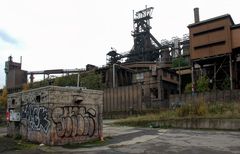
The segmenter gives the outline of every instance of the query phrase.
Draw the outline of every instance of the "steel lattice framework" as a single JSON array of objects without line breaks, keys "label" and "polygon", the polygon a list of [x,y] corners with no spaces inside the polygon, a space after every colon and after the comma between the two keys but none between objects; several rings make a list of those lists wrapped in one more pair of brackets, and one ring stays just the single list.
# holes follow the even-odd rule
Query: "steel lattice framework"
[{"label": "steel lattice framework", "polygon": [[150,19],[152,19],[152,13],[154,8],[152,7],[146,7],[146,8],[133,14],[133,28],[132,35],[134,40],[134,44],[131,50],[126,52],[121,53],[117,53],[117,50],[113,48],[107,53],[107,64],[110,64],[121,63],[122,58],[126,58],[124,62],[128,62],[151,61],[159,61],[162,63],[171,63],[172,59],[177,57],[183,54],[189,53],[189,39],[188,35],[184,35],[183,38],[174,37],[171,41],[166,40],[162,40],[160,44],[156,38],[152,35],[150,31],[152,28],[150,25]]},{"label": "steel lattice framework", "polygon": [[133,30],[132,34],[134,41],[134,45],[128,56],[130,56],[127,58],[127,62],[144,61],[154,61],[158,59],[159,55],[159,50],[161,46],[161,45],[156,39],[150,32],[151,28],[152,28],[150,25],[150,19],[152,19],[152,17],[153,7],[149,7],[135,13],[133,20],[134,28],[134,32]]}]

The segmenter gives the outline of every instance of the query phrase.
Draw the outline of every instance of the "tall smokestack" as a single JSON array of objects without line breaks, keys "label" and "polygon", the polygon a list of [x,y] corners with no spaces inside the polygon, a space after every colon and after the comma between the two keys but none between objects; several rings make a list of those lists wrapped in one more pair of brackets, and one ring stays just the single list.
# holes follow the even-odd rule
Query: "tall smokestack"
[{"label": "tall smokestack", "polygon": [[194,19],[195,23],[198,23],[200,21],[199,12],[199,8],[194,8]]}]

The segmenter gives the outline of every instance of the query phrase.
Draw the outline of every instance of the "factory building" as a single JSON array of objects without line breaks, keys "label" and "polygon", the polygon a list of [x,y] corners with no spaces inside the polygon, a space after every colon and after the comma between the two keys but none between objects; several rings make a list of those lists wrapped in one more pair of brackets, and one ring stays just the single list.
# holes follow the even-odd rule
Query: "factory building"
[{"label": "factory building", "polygon": [[[192,82],[192,92],[196,92],[196,82],[202,75],[208,78],[210,90],[223,90],[226,85],[231,89],[240,89],[240,24],[235,24],[231,16],[227,14],[204,20],[200,20],[198,7],[194,9],[194,23],[189,25],[189,34],[185,35],[181,38],[174,37],[171,41],[166,40],[158,41],[151,33],[150,19],[152,19],[153,6],[134,13],[133,24],[133,46],[129,51],[118,53],[116,49],[112,48],[107,54],[107,64],[105,67],[97,68],[94,67],[94,71],[102,74],[102,81],[106,87],[104,94],[104,113],[129,112],[135,111],[140,111],[149,107],[156,109],[163,106],[168,107],[169,103],[169,96],[175,94],[181,95],[184,91],[186,85]],[[13,88],[27,82],[26,71],[21,71],[21,63],[13,63],[11,56],[5,67],[6,77],[6,82],[7,88]],[[31,75],[40,73],[50,75],[47,70],[42,72],[27,72]],[[57,70],[57,73],[67,73],[63,70]],[[80,70],[72,70],[71,73],[76,73]],[[175,60],[179,60],[176,66],[174,66]]]},{"label": "factory building", "polygon": [[194,84],[200,75],[205,75],[209,78],[210,84],[210,89],[223,89],[223,83],[229,82],[230,89],[234,89],[239,88],[239,76],[240,70],[239,64],[240,42],[240,24],[235,24],[231,16],[227,14],[216,17],[201,21],[199,19],[199,14],[198,9],[195,9],[195,23],[191,24],[188,26],[190,34],[190,56],[192,67],[192,80]]},{"label": "factory building", "polygon": [[22,62],[18,63],[17,62],[13,62],[12,57],[13,56],[9,56],[8,61],[5,62],[5,66],[6,80],[6,88],[7,88],[9,92],[14,91],[16,92],[17,91],[21,89],[24,83],[27,83],[27,71],[22,70],[21,68]]}]

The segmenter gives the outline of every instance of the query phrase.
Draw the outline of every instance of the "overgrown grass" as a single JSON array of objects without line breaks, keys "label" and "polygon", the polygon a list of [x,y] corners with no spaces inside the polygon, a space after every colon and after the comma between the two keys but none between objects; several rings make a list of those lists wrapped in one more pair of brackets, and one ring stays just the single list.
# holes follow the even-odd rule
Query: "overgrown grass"
[{"label": "overgrown grass", "polygon": [[170,110],[166,111],[162,111],[158,113],[149,113],[145,115],[135,116],[129,117],[125,119],[121,119],[115,122],[114,124],[121,125],[135,126],[139,126],[148,127],[150,122],[156,122],[160,120],[173,119],[178,118],[177,112],[173,110]]},{"label": "overgrown grass", "polygon": [[176,111],[179,117],[198,117],[217,118],[240,118],[240,103],[236,102],[220,103],[216,103],[210,104],[202,102],[198,102],[200,103],[192,104],[194,103],[189,103],[184,105],[180,108],[176,109]]},{"label": "overgrown grass", "polygon": [[7,122],[6,121],[6,117],[5,112],[0,112],[0,127],[6,127]]},{"label": "overgrown grass", "polygon": [[9,151],[24,150],[28,150],[35,149],[39,146],[36,144],[35,144],[19,139],[14,139],[9,137],[3,136],[4,137],[0,137],[0,153],[3,153]]},{"label": "overgrown grass", "polygon": [[115,124],[120,125],[137,126],[148,127],[152,125],[150,124],[159,121],[173,120],[177,119],[196,118],[234,118],[239,119],[240,117],[240,103],[238,102],[220,103],[208,104],[204,102],[194,103],[188,103],[179,108],[172,110],[161,111],[157,113],[149,113],[145,115],[135,116],[129,117],[125,119],[121,119],[115,122]]}]

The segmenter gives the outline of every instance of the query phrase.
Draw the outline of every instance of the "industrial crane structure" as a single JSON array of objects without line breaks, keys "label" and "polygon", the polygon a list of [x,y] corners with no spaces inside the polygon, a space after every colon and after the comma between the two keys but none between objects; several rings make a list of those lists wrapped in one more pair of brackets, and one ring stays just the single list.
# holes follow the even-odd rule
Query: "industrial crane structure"
[{"label": "industrial crane structure", "polygon": [[162,40],[160,44],[157,39],[152,35],[150,31],[152,28],[150,24],[150,19],[152,19],[152,13],[154,8],[152,7],[146,7],[146,8],[142,10],[135,13],[133,12],[133,28],[132,34],[134,42],[134,44],[131,50],[126,52],[120,53],[117,52],[117,50],[111,47],[111,52],[110,50],[107,54],[107,64],[117,64],[121,63],[123,58],[127,58],[126,59],[123,63],[140,62],[149,61],[154,62],[167,63],[171,63],[172,59],[184,54],[188,54],[189,56],[189,40],[188,35],[184,35],[183,38],[174,37],[171,41],[166,40]]}]

